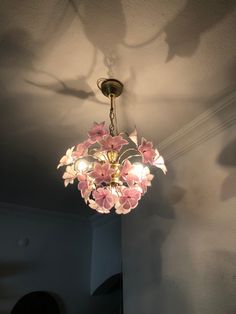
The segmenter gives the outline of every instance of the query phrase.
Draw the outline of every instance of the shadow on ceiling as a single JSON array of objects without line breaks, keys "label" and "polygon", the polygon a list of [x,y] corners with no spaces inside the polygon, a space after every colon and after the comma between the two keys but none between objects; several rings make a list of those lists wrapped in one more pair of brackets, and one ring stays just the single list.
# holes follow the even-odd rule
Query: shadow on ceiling
[{"label": "shadow on ceiling", "polygon": [[37,57],[34,52],[37,48],[37,46],[28,32],[22,29],[13,29],[6,32],[1,36],[0,41],[0,68],[15,68],[19,70],[22,69],[26,69],[31,70],[33,67],[33,62]]},{"label": "shadow on ceiling", "polygon": [[[55,75],[45,71],[33,71],[35,72],[43,74],[53,79],[54,79],[55,83],[47,84],[43,83],[39,83],[26,79],[25,78],[25,82],[33,86],[46,90],[52,91],[61,95],[68,96],[70,96],[81,99],[87,99],[93,96],[94,96],[94,94],[87,83],[86,78],[87,77],[81,76],[76,79],[73,79],[65,81],[64,81],[60,79],[56,76]],[[72,87],[75,85],[79,86],[77,87],[79,88]]]},{"label": "shadow on ceiling", "polygon": [[235,190],[236,182],[236,139],[232,141],[224,147],[218,157],[217,162],[228,170],[229,173],[223,181],[221,188],[221,192],[220,196],[222,201],[225,201],[232,198],[236,196],[236,188]]},{"label": "shadow on ceiling", "polygon": [[[38,88],[51,91],[61,95],[74,97],[78,99],[83,100],[90,98],[90,100],[96,103],[105,104],[97,100],[94,93],[88,84],[87,81],[92,72],[96,62],[96,52],[95,50],[91,66],[86,76],[79,76],[78,78],[65,81],[62,80],[55,75],[42,70],[37,70],[34,68],[34,64],[38,57],[35,51],[39,48],[39,43],[36,43],[28,32],[22,29],[14,29],[4,33],[0,39],[0,68],[7,70],[14,69],[14,78],[22,75],[23,71],[27,70],[27,73],[32,73],[45,76],[55,81],[50,84],[43,83],[34,81],[29,79],[25,79],[26,83]],[[8,88],[8,83],[12,78],[10,72],[8,72],[0,77],[0,81],[2,84],[1,93]]]},{"label": "shadow on ceiling", "polygon": [[147,45],[155,41],[162,33],[166,33],[166,43],[168,46],[168,54],[166,60],[167,63],[172,60],[175,56],[184,57],[192,57],[200,44],[201,35],[222,21],[227,14],[231,13],[236,4],[234,0],[227,1],[221,0],[216,3],[214,0],[205,1],[203,0],[188,0],[182,10],[170,21],[152,37],[144,42],[135,45],[131,45],[124,43],[125,46],[129,48],[139,48]]},{"label": "shadow on ceiling", "polygon": [[[101,2],[84,0],[80,1],[72,0],[68,1],[83,25],[85,34],[92,45],[101,51],[104,56],[104,63],[106,66],[106,59],[115,54],[118,60],[117,52],[119,44],[129,48],[141,48],[155,41],[162,33],[166,33],[166,43],[168,46],[168,54],[166,60],[168,62],[172,60],[175,56],[184,57],[191,57],[195,52],[199,46],[202,34],[221,22],[227,14],[231,13],[236,4],[234,0],[225,1],[221,0],[216,3],[214,0],[205,1],[203,0],[188,0],[181,11],[161,29],[156,32],[152,37],[143,42],[132,45],[125,42],[125,38],[127,25],[123,8],[121,1],[112,2],[107,0]],[[79,11],[82,7],[82,13]],[[96,21],[94,24],[90,21]]]}]

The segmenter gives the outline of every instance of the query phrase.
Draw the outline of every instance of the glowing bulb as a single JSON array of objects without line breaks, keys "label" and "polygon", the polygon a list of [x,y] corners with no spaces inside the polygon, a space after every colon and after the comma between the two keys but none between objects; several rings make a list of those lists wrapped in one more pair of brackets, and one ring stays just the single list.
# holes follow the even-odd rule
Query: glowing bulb
[{"label": "glowing bulb", "polygon": [[150,174],[150,171],[148,167],[146,166],[144,166],[140,163],[135,163],[133,164],[133,168],[130,172],[135,175],[141,179],[145,177],[149,174]]},{"label": "glowing bulb", "polygon": [[149,174],[150,174],[150,170],[146,165],[143,169],[143,175],[145,175],[145,176]]},{"label": "glowing bulb", "polygon": [[140,178],[142,177],[144,168],[142,164],[140,163],[134,163],[133,166],[132,170],[129,172],[132,173],[134,175],[135,175]]},{"label": "glowing bulb", "polygon": [[87,161],[84,159],[78,159],[75,163],[75,170],[80,172],[84,172],[88,170],[89,169],[89,165],[88,161]]}]

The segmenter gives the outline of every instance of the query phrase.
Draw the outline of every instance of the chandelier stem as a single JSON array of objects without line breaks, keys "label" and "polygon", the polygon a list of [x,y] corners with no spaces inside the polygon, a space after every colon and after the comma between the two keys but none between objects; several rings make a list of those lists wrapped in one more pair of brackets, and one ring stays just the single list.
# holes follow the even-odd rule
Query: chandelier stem
[{"label": "chandelier stem", "polygon": [[117,125],[116,108],[115,99],[115,95],[113,94],[109,94],[109,97],[111,101],[110,114],[109,113],[110,120],[110,124],[109,129],[111,137],[112,136],[116,136],[118,134]]}]

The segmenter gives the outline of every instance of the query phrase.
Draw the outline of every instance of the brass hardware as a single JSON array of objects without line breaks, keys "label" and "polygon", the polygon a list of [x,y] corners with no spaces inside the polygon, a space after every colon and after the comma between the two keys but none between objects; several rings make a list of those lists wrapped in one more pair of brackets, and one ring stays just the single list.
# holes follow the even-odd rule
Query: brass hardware
[{"label": "brass hardware", "polygon": [[108,159],[111,164],[117,163],[116,162],[118,158],[118,152],[116,151],[108,151],[107,154]]},{"label": "brass hardware", "polygon": [[97,84],[98,87],[106,97],[110,98],[110,106],[111,104],[110,111],[110,115],[109,113],[110,121],[109,129],[111,137],[112,136],[114,136],[118,135],[117,122],[116,113],[116,109],[115,98],[121,95],[121,94],[123,90],[123,85],[119,80],[113,79],[107,79],[102,78],[98,79]]},{"label": "brass hardware", "polygon": [[120,96],[123,90],[123,84],[119,81],[115,79],[103,79],[101,83],[99,82],[100,86],[99,84],[98,86],[101,90],[103,94],[107,97],[109,97],[111,94],[115,96],[116,97]]},{"label": "brass hardware", "polygon": [[120,173],[120,169],[119,167],[120,165],[116,163],[115,163],[111,165],[111,168],[115,170],[113,175],[112,176],[111,184],[115,185],[119,184]]},{"label": "brass hardware", "polygon": [[119,183],[120,173],[120,164],[118,163],[116,163],[119,155],[118,152],[114,151],[108,151],[107,154],[108,159],[111,165],[111,167],[114,171],[113,175],[112,176],[111,184],[113,185],[117,185]]}]

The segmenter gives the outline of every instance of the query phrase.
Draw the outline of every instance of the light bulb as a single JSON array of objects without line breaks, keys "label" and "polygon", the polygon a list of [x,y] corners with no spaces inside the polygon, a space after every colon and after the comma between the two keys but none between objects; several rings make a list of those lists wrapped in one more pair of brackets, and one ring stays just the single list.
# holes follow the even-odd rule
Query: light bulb
[{"label": "light bulb", "polygon": [[89,162],[87,160],[83,159],[78,159],[75,163],[75,170],[80,172],[84,172],[88,170],[89,168]]},{"label": "light bulb", "polygon": [[134,163],[133,166],[132,170],[129,172],[132,173],[134,176],[135,174],[138,178],[142,178],[144,169],[143,165],[140,163]]},{"label": "light bulb", "polygon": [[143,175],[145,175],[145,176],[149,174],[150,174],[150,170],[146,165],[143,169]]},{"label": "light bulb", "polygon": [[143,164],[139,163],[134,163],[133,165],[133,169],[129,172],[135,175],[139,178],[141,179],[145,177],[149,174],[150,174],[150,171],[148,167],[147,166],[143,166]]}]

